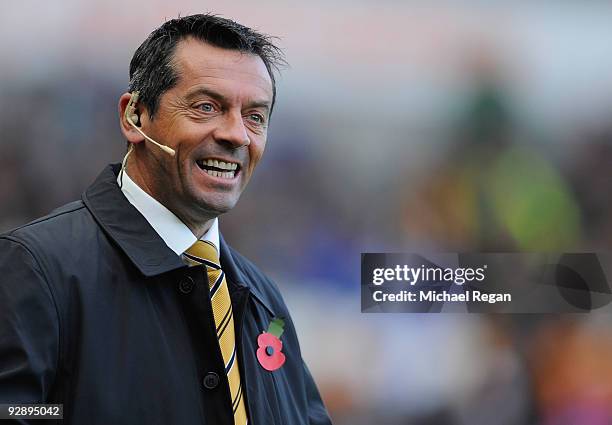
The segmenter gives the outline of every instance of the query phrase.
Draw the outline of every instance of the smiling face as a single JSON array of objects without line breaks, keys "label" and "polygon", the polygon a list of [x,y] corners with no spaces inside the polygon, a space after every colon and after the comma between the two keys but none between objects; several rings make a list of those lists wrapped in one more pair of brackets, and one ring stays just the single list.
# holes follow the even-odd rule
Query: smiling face
[{"label": "smiling face", "polygon": [[141,187],[176,215],[196,233],[209,220],[233,208],[247,184],[263,153],[266,141],[268,121],[273,97],[272,82],[265,65],[259,56],[216,47],[192,38],[180,41],[173,56],[173,64],[178,76],[177,84],[162,94],[153,120],[146,111],[140,110],[141,129],[154,140],[175,150],[176,154],[173,158],[148,142],[136,144],[136,148],[128,163],[128,174]]}]

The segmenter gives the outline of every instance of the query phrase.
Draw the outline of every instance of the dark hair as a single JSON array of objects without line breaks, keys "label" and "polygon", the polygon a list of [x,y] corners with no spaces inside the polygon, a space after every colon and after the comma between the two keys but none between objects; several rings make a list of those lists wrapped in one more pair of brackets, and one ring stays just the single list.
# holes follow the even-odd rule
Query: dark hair
[{"label": "dark hair", "polygon": [[178,79],[178,75],[172,64],[173,55],[177,45],[182,40],[190,36],[217,47],[258,55],[265,64],[272,82],[273,94],[272,107],[276,97],[276,89],[274,71],[278,71],[280,67],[286,65],[283,53],[280,48],[272,43],[272,37],[255,31],[231,20],[210,14],[197,14],[169,20],[151,33],[135,52],[130,63],[130,76],[129,91],[139,91],[139,101],[146,106],[152,119],[157,109],[160,96],[175,85]]}]

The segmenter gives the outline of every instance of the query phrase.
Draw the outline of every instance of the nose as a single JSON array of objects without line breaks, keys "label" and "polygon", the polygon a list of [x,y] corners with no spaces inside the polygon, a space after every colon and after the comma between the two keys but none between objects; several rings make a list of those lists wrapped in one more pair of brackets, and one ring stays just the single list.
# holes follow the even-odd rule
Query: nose
[{"label": "nose", "polygon": [[230,145],[230,148],[235,149],[249,144],[250,140],[240,112],[236,110],[236,112],[227,112],[220,121],[214,132],[213,136],[218,142]]}]

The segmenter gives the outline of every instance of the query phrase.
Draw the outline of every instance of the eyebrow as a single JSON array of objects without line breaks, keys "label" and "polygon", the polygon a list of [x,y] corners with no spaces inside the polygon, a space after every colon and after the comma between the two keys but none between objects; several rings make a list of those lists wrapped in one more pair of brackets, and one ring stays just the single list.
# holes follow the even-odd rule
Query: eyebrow
[{"label": "eyebrow", "polygon": [[[225,104],[229,103],[227,98],[222,94],[214,90],[207,88],[201,87],[188,94],[185,98],[189,101],[193,99],[199,95],[205,95],[210,97],[221,103]],[[246,105],[247,108],[263,108],[269,111],[270,109],[270,102],[263,100],[256,100],[251,102]]]}]

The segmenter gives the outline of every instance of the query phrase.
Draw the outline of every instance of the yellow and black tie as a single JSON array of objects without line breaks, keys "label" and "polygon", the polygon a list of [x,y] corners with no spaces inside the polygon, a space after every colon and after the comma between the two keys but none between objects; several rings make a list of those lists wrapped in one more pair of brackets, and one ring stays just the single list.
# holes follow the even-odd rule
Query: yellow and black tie
[{"label": "yellow and black tie", "polygon": [[221,268],[217,249],[213,243],[206,241],[198,241],[184,253],[185,258],[192,264],[204,265],[207,271],[209,283],[209,290],[218,339],[225,366],[225,372],[228,379],[232,401],[234,420],[234,425],[247,425],[247,417],[242,388],[238,363],[232,307],[225,274]]}]

